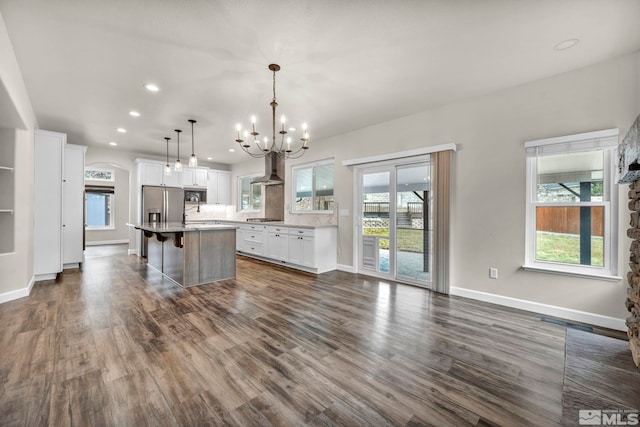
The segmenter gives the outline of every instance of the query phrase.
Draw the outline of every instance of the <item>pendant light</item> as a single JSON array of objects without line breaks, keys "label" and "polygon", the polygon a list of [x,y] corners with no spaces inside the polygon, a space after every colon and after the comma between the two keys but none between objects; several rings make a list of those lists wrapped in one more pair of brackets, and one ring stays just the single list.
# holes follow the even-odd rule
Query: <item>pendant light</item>
[{"label": "pendant light", "polygon": [[196,120],[191,119],[187,120],[191,123],[192,137],[192,153],[189,159],[189,167],[197,167],[198,163],[197,157],[196,156],[194,152],[194,138],[193,127],[194,123],[197,123]]},{"label": "pendant light", "polygon": [[164,170],[164,174],[169,177],[172,173],[172,169],[169,163],[169,142],[170,138],[169,137],[165,137],[166,143],[166,162]]},{"label": "pendant light", "polygon": [[179,136],[182,131],[179,129],[174,130],[177,134],[177,159],[175,163],[175,167],[174,168],[176,172],[182,172],[182,164],[180,160],[179,145]]}]

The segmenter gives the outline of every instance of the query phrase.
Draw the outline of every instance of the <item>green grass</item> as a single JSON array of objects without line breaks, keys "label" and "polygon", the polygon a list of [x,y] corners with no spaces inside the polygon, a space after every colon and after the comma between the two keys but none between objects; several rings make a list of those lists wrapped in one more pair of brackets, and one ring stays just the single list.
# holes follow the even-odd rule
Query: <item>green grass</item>
[{"label": "green grass", "polygon": [[[423,229],[397,229],[397,238],[398,250],[403,251],[421,253],[423,252]],[[389,236],[389,228],[364,228],[364,235]],[[389,239],[380,239],[380,249],[389,249]]]},{"label": "green grass", "polygon": [[[580,264],[580,247],[578,235],[560,234],[541,232],[537,232],[536,259],[542,261],[549,261],[574,264]],[[603,266],[603,237],[592,236],[591,241],[591,265],[596,266]]]},{"label": "green grass", "polygon": [[[537,232],[536,256],[536,260],[547,261],[575,264],[580,264],[579,253],[579,235],[574,235]],[[398,250],[403,251],[421,253],[423,252],[423,230],[419,229],[397,229],[397,236]],[[591,265],[596,266],[603,266],[603,238],[595,236],[591,240]],[[389,228],[364,228],[364,235],[389,236]],[[389,239],[380,239],[380,249],[389,249]]]}]

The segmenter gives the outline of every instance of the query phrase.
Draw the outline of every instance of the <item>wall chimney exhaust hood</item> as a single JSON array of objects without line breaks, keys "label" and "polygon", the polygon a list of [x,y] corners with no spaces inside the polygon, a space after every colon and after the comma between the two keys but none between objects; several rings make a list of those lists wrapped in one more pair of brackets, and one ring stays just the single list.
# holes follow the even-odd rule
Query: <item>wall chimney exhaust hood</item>
[{"label": "wall chimney exhaust hood", "polygon": [[271,151],[265,155],[265,175],[261,177],[253,179],[250,184],[273,185],[283,185],[284,181],[278,174],[278,153],[274,151]]}]

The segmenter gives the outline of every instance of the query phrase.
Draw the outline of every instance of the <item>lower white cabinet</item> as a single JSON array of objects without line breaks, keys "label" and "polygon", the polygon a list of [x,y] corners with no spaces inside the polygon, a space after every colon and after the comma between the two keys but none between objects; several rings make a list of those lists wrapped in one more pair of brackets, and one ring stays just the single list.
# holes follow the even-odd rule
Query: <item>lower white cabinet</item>
[{"label": "lower white cabinet", "polygon": [[284,227],[267,227],[268,233],[268,244],[266,256],[275,260],[282,261],[289,261],[288,238],[288,230]]},{"label": "lower white cabinet", "polygon": [[316,266],[315,257],[315,238],[313,237],[293,235],[288,235],[288,251],[289,255],[288,260],[291,263],[298,264],[303,266],[312,268]]},{"label": "lower white cabinet", "polygon": [[264,256],[265,238],[265,227],[260,225],[242,225],[238,228],[236,238],[236,250],[243,253],[260,256]]},{"label": "lower white cabinet", "polygon": [[303,228],[284,225],[273,226],[240,224],[237,233],[237,251],[250,256],[255,256],[265,260],[303,270],[318,273],[335,270],[337,261],[337,227],[329,227]]}]

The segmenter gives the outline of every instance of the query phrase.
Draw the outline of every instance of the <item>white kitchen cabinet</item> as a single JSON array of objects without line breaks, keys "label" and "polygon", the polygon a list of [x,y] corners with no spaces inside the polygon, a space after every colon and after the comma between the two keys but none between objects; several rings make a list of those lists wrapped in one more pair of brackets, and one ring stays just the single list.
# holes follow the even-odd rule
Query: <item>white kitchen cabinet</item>
[{"label": "white kitchen cabinet", "polygon": [[39,130],[35,130],[34,135],[34,249],[34,270],[35,280],[42,280],[53,279],[63,268],[63,235],[62,230],[63,188],[64,147],[66,143],[66,134]]},{"label": "white kitchen cabinet", "polygon": [[217,199],[219,204],[227,205],[231,204],[231,174],[226,172],[219,172],[218,175],[217,189],[218,191]]},{"label": "white kitchen cabinet", "polygon": [[224,171],[208,170],[207,197],[207,204],[216,204],[229,205],[231,202],[231,173]]},{"label": "white kitchen cabinet", "polygon": [[140,180],[141,185],[152,185],[159,186],[163,184],[163,168],[162,164],[141,162],[138,164]]},{"label": "white kitchen cabinet", "polygon": [[[303,227],[291,225],[269,225],[238,223],[237,238],[237,251],[242,254],[309,272],[320,273],[337,269],[337,227],[333,226],[321,227]],[[263,230],[260,234],[256,234],[256,230]]]},{"label": "white kitchen cabinet", "polygon": [[15,134],[17,132],[13,129],[0,129],[0,234],[2,237],[0,240],[0,253],[9,253],[14,251],[15,219],[14,211],[15,189],[15,175],[14,170],[15,164]]},{"label": "white kitchen cabinet", "polygon": [[265,226],[254,224],[244,224],[239,226],[236,239],[237,247],[237,251],[248,254],[260,256],[264,256],[265,239]]},{"label": "white kitchen cabinet", "polygon": [[182,180],[181,185],[184,187],[194,187],[203,188],[207,187],[208,183],[208,172],[206,168],[195,168],[183,167],[182,176]]},{"label": "white kitchen cabinet", "polygon": [[63,234],[63,268],[69,268],[78,267],[83,261],[84,213],[84,170],[86,146],[67,144],[64,148],[63,203],[63,216],[62,220]]},{"label": "white kitchen cabinet", "polygon": [[288,239],[288,262],[312,268],[317,267],[316,259],[314,230],[306,229],[290,229]]},{"label": "white kitchen cabinet", "polygon": [[266,256],[272,259],[280,261],[288,262],[289,260],[288,237],[289,239],[288,230],[286,227],[281,227],[267,226],[268,242]]},{"label": "white kitchen cabinet", "polygon": [[164,175],[165,163],[157,161],[147,160],[136,160],[138,180],[141,185],[161,186],[182,187],[182,173],[173,170],[173,163],[170,164],[172,168],[172,175]]}]

